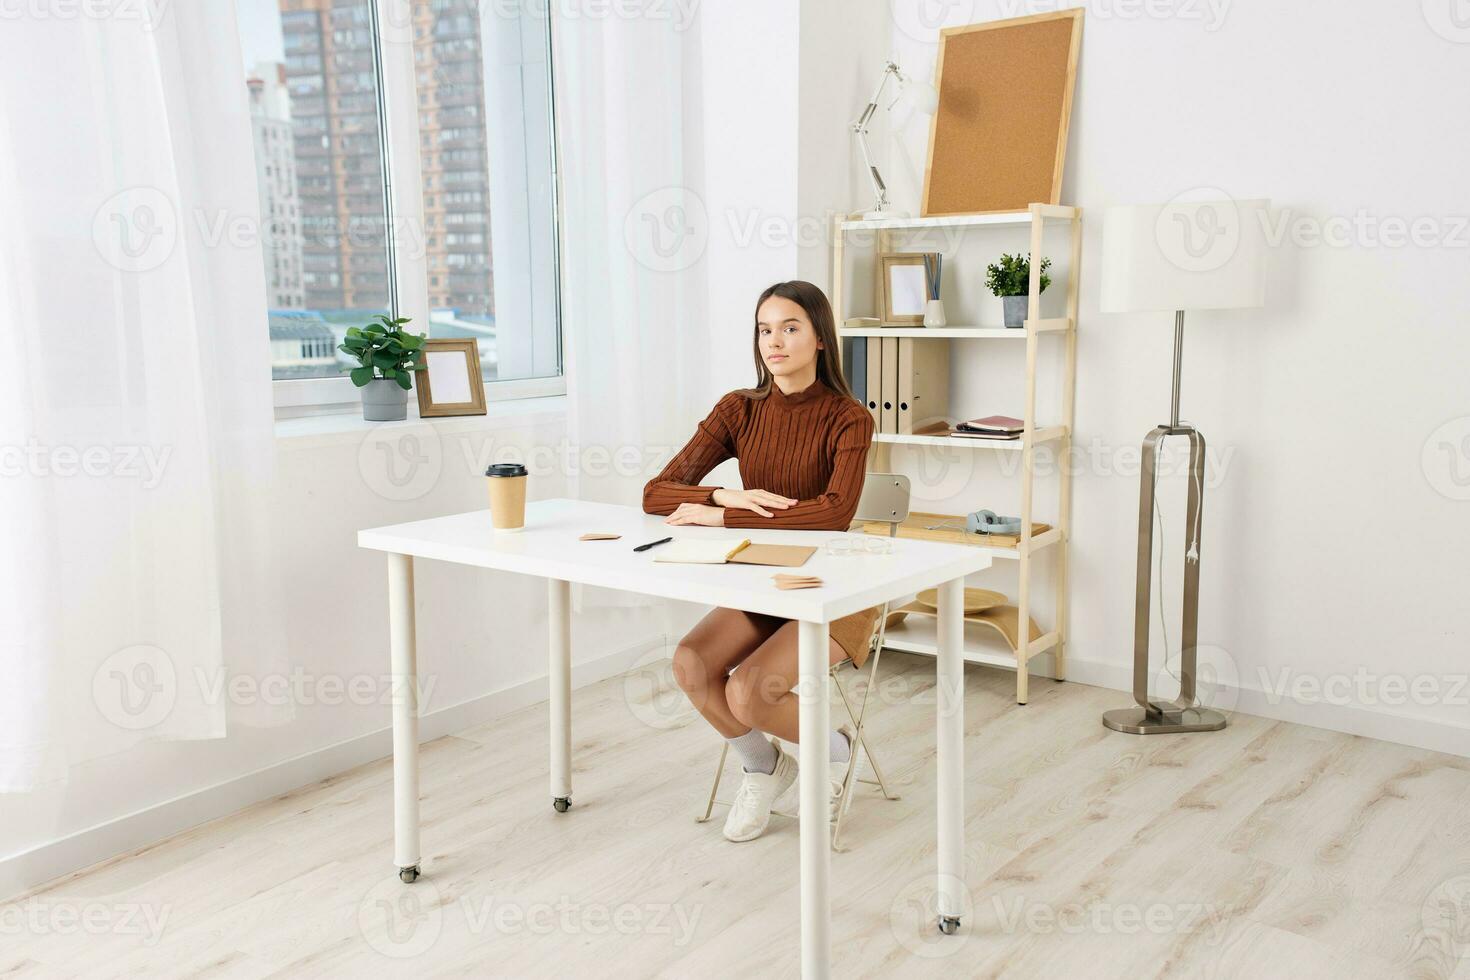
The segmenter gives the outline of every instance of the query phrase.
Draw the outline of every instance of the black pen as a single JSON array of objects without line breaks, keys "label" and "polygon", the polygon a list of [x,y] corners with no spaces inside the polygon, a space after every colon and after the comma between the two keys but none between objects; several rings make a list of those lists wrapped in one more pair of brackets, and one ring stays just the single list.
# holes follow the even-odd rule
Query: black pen
[{"label": "black pen", "polygon": [[632,551],[639,552],[645,551],[655,546],[672,540],[672,536],[634,547]]}]

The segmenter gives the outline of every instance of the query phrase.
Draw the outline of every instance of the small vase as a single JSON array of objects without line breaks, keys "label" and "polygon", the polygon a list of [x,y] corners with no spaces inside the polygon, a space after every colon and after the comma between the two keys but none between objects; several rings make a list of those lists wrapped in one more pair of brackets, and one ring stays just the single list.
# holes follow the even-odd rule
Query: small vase
[{"label": "small vase", "polygon": [[1004,314],[1004,327],[1009,328],[1024,328],[1028,311],[1029,297],[1025,295],[1002,297]]},{"label": "small vase", "polygon": [[364,420],[377,422],[406,420],[407,415],[407,391],[399,386],[395,380],[385,379],[372,379],[362,389],[362,407]]},{"label": "small vase", "polygon": [[941,300],[933,299],[926,302],[923,318],[924,327],[942,327],[946,325],[945,311]]}]

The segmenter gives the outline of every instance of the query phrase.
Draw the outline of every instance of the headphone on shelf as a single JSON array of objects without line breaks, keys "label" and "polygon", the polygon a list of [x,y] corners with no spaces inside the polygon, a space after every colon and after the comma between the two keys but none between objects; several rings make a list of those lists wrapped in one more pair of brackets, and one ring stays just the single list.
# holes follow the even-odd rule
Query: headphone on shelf
[{"label": "headphone on shelf", "polygon": [[966,533],[991,534],[1021,534],[1022,520],[1018,517],[1009,517],[999,516],[989,510],[979,510],[966,515]]}]

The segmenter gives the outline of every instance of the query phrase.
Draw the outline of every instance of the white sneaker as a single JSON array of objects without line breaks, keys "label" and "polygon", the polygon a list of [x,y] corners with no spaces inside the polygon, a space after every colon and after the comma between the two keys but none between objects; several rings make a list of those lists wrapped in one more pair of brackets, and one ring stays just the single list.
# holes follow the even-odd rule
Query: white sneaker
[{"label": "white sneaker", "polygon": [[[829,762],[829,818],[834,821],[841,805],[843,789],[842,782],[847,770],[848,763]],[[799,781],[773,802],[772,810],[785,816],[799,817],[800,805]],[[852,752],[859,752],[859,746],[850,728],[846,724],[837,730],[847,736]],[[864,756],[858,756],[859,773],[865,760]]]},{"label": "white sneaker", "polygon": [[[777,799],[772,806],[772,812],[796,819],[800,817],[800,794],[798,781]],[[838,778],[829,778],[829,820],[835,821],[842,798],[842,781]],[[832,767],[836,769],[845,770],[845,764],[841,767]]]},{"label": "white sneaker", "polygon": [[769,822],[773,801],[795,783],[797,778],[797,764],[795,759],[784,751],[779,743],[772,741],[777,754],[777,761],[773,772],[769,774],[746,772],[742,769],[743,779],[730,808],[723,831],[727,840],[738,842],[753,840],[763,833]]}]

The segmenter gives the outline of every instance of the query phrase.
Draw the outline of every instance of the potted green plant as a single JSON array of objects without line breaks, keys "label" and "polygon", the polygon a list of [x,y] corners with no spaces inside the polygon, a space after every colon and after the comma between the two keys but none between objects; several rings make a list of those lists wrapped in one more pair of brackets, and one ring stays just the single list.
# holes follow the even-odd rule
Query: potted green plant
[{"label": "potted green plant", "polygon": [[393,318],[380,314],[367,326],[349,328],[339,349],[357,359],[360,366],[350,369],[351,380],[362,392],[363,419],[369,421],[400,421],[407,417],[407,392],[412,389],[412,374],[426,367],[420,358],[425,336],[406,332],[401,328],[411,320],[405,317]]},{"label": "potted green plant", "polygon": [[[990,264],[987,269],[986,285],[994,295],[1002,299],[1004,311],[1004,326],[1008,328],[1022,328],[1025,324],[1029,294],[1030,264],[1030,253],[1025,256],[1002,254],[999,264]],[[1051,259],[1043,257],[1040,267],[1040,289],[1045,292],[1052,279],[1046,274],[1051,265]]]}]

